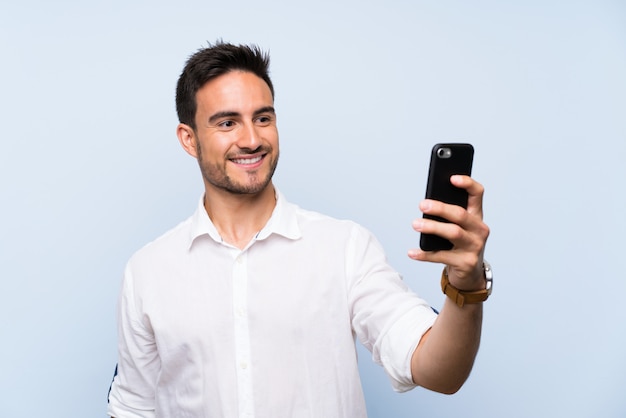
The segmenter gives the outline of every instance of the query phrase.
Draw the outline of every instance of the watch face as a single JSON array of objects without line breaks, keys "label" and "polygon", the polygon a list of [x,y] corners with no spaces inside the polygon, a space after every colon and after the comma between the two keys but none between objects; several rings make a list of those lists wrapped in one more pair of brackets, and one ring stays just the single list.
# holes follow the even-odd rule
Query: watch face
[{"label": "watch face", "polygon": [[486,285],[487,295],[491,295],[493,286],[493,274],[491,266],[486,260],[483,260],[483,267],[486,281]]}]

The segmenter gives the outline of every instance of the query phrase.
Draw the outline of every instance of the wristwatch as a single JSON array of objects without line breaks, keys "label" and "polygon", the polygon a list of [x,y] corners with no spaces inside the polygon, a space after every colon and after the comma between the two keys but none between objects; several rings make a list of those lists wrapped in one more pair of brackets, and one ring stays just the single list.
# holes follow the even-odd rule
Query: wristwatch
[{"label": "wristwatch", "polygon": [[450,284],[447,272],[447,267],[445,267],[442,274],[441,283],[442,291],[456,303],[459,307],[463,307],[466,304],[473,304],[485,301],[492,294],[493,276],[491,266],[487,261],[483,260],[483,267],[486,284],[485,289],[474,291],[463,291],[456,288]]}]

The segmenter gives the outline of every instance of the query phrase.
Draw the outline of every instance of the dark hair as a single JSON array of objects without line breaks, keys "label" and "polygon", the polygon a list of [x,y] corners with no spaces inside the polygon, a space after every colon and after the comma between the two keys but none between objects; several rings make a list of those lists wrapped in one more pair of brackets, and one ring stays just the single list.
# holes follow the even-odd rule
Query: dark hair
[{"label": "dark hair", "polygon": [[217,77],[232,71],[239,70],[253,73],[266,82],[274,98],[274,89],[269,74],[269,54],[262,51],[257,45],[236,45],[219,41],[215,44],[201,49],[189,57],[183,70],[178,80],[176,91],[176,108],[179,121],[188,125],[195,130],[195,116],[197,108],[196,93],[204,84]]}]

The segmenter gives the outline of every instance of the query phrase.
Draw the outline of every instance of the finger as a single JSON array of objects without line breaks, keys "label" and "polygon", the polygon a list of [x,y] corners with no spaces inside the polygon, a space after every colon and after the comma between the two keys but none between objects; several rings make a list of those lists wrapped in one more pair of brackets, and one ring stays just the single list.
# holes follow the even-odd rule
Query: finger
[{"label": "finger", "polygon": [[415,231],[425,234],[430,234],[439,236],[448,240],[453,243],[453,249],[458,248],[475,248],[475,240],[471,232],[454,223],[439,222],[434,220],[419,218],[413,221],[413,227]]},{"label": "finger", "polygon": [[[477,253],[483,251],[487,239],[490,233],[489,227],[478,217],[470,214],[458,206],[450,205],[445,205],[440,202],[434,201],[432,205],[448,207],[452,211],[461,213],[457,216],[450,216],[450,218],[460,218],[453,222],[447,223],[425,218],[418,218],[414,220],[412,225],[414,230],[420,233],[438,235],[452,242],[453,246],[453,250],[466,251]],[[440,211],[437,216],[442,216]],[[429,212],[433,212],[432,208]]]},{"label": "finger", "polygon": [[425,214],[441,217],[449,221],[450,223],[458,225],[466,229],[471,229],[473,223],[480,221],[480,218],[475,215],[470,214],[467,210],[457,205],[447,204],[440,201],[426,199],[420,202],[420,210]]},{"label": "finger", "polygon": [[456,276],[464,277],[472,274],[478,262],[477,260],[482,257],[482,253],[469,252],[452,249],[453,250],[431,251],[424,251],[418,248],[413,248],[408,250],[407,254],[409,258],[418,261],[422,261],[443,264],[453,270]]},{"label": "finger", "polygon": [[447,251],[429,251],[427,252],[417,248],[413,248],[408,251],[408,256],[412,259],[418,261],[423,261],[442,264],[447,264],[447,259],[448,261],[450,255],[446,256]]},{"label": "finger", "polygon": [[468,205],[467,209],[470,213],[478,215],[481,219],[483,216],[483,209],[482,204],[484,192],[484,186],[469,176],[461,175],[453,175],[450,179],[451,183],[456,187],[464,189],[468,192]]}]

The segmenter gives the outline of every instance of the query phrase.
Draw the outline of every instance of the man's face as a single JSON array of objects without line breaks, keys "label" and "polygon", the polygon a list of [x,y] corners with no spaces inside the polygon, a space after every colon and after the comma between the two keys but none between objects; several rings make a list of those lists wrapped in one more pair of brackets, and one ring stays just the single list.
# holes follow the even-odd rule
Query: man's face
[{"label": "man's face", "polygon": [[272,95],[268,85],[260,78],[250,72],[232,71],[209,81],[196,94],[197,107],[196,116],[196,134],[197,157],[206,187],[237,194],[254,194],[263,190],[270,182],[278,162],[279,152],[277,127]]}]

